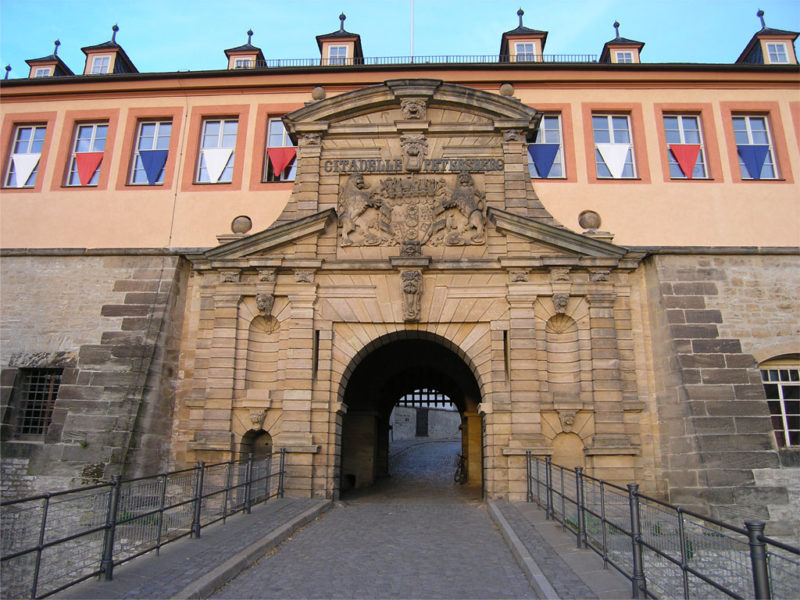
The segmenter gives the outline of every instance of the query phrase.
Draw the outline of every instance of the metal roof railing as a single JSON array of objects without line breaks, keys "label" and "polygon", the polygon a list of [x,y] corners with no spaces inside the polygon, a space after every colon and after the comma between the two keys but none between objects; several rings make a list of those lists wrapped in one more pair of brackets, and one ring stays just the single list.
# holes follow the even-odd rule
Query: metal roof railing
[{"label": "metal roof railing", "polygon": [[532,65],[544,63],[597,63],[597,55],[591,54],[560,54],[500,56],[492,53],[492,55],[439,55],[348,58],[271,59],[264,61],[256,61],[255,66],[239,67],[243,69],[315,67],[321,66],[330,67],[426,65],[436,66],[443,65],[482,64],[516,64],[523,63],[527,65]]}]

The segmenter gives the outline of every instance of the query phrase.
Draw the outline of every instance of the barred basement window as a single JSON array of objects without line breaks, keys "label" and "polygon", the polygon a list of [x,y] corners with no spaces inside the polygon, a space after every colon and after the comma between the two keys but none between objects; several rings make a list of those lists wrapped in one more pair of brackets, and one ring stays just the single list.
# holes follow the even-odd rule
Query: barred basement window
[{"label": "barred basement window", "polygon": [[18,385],[15,404],[17,414],[15,432],[15,438],[30,439],[43,438],[46,433],[51,421],[53,409],[61,380],[62,369],[23,369],[18,373]]},{"label": "barred basement window", "polygon": [[771,415],[773,428],[778,447],[800,447],[800,367],[796,365],[784,365],[770,364],[761,366],[778,367],[776,368],[762,368],[761,375]]}]

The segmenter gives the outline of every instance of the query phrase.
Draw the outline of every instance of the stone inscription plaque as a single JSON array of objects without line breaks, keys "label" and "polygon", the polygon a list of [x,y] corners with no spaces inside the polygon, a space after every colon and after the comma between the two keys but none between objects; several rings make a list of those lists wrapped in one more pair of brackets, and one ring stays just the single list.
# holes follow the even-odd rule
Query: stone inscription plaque
[{"label": "stone inscription plaque", "polygon": [[340,230],[339,237],[341,246],[390,246],[411,243],[420,245],[447,246],[481,245],[485,243],[486,206],[484,193],[476,188],[472,175],[466,171],[454,176],[450,175],[431,177],[420,174],[384,177],[369,177],[359,173],[349,175],[341,189],[337,208]]}]

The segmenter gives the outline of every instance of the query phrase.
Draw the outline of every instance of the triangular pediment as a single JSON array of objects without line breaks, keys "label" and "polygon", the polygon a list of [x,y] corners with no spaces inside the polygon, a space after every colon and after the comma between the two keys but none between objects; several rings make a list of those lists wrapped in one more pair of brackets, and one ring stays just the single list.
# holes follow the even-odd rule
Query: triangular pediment
[{"label": "triangular pediment", "polygon": [[329,209],[289,222],[274,226],[262,231],[218,246],[203,253],[202,258],[212,261],[245,259],[257,256],[265,256],[277,251],[283,251],[288,246],[308,236],[320,234],[336,216],[334,209]]},{"label": "triangular pediment", "polygon": [[497,229],[507,234],[516,236],[554,250],[560,254],[573,255],[584,257],[619,259],[627,255],[629,251],[625,248],[600,240],[573,232],[567,229],[547,224],[535,219],[490,207],[487,216]]}]

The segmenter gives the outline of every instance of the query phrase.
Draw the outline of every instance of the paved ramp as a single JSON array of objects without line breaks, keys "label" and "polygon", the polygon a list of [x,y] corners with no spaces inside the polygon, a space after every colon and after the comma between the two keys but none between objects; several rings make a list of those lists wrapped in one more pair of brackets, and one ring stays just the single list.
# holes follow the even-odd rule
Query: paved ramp
[{"label": "paved ramp", "polygon": [[480,499],[480,489],[453,484],[454,460],[460,448],[458,440],[394,445],[390,465],[391,477],[366,490],[360,490],[344,497],[342,502],[297,533],[217,592],[213,598],[535,598],[534,593]]}]

